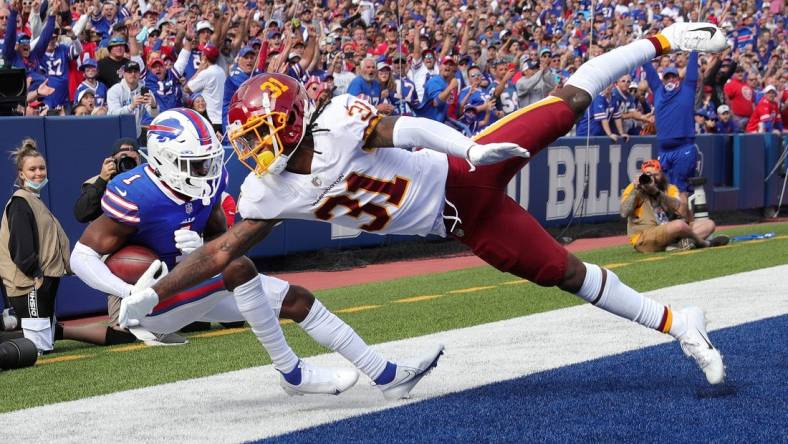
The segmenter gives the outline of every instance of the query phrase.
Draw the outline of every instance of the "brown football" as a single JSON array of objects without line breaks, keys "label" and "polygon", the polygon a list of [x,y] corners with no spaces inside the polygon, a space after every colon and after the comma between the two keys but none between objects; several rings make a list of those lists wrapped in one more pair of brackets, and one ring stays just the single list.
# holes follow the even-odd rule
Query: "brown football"
[{"label": "brown football", "polygon": [[127,283],[134,285],[154,260],[159,258],[151,249],[138,245],[127,245],[114,253],[107,258],[105,263],[112,273]]}]

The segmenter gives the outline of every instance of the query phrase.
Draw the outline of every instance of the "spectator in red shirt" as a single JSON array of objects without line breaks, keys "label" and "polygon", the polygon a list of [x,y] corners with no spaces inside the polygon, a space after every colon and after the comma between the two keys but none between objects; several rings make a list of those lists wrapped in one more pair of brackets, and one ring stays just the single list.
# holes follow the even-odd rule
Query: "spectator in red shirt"
[{"label": "spectator in red shirt", "polygon": [[760,133],[773,132],[777,134],[781,133],[783,129],[782,119],[779,111],[779,107],[776,100],[777,94],[776,88],[772,85],[768,85],[764,90],[764,94],[751,116],[746,129],[746,133]]},{"label": "spectator in red shirt", "polygon": [[731,109],[734,119],[740,127],[745,127],[752,113],[754,105],[753,100],[753,91],[744,79],[744,67],[738,66],[733,76],[724,88],[725,97],[730,104]]}]

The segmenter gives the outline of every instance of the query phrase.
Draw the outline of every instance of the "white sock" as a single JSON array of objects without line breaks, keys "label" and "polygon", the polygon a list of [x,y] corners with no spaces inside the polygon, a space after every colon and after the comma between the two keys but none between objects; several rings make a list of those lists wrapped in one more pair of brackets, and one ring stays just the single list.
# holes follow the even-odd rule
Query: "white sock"
[{"label": "white sock", "polygon": [[374,380],[382,373],[387,364],[387,360],[368,346],[360,336],[347,324],[323,306],[320,301],[315,300],[307,316],[299,325],[317,342],[338,353],[351,362],[367,376]]},{"label": "white sock", "polygon": [[292,350],[285,340],[280,324],[269,304],[268,300],[264,294],[260,279],[256,277],[234,289],[233,293],[240,312],[250,325],[252,330],[270,356],[275,368],[281,372],[288,373],[294,369],[300,360]]},{"label": "white sock", "polygon": [[588,92],[592,99],[623,75],[651,60],[658,54],[654,43],[648,39],[641,39],[598,56],[582,64],[574,74],[567,80],[566,85],[571,85]]},{"label": "white sock", "polygon": [[620,281],[617,275],[611,271],[590,263],[584,263],[586,268],[586,275],[582,286],[577,295],[585,300],[606,311],[638,323],[649,328],[656,329],[674,336],[674,328],[681,327],[674,324],[684,324],[683,318],[674,322],[673,312],[669,307],[644,296]]}]

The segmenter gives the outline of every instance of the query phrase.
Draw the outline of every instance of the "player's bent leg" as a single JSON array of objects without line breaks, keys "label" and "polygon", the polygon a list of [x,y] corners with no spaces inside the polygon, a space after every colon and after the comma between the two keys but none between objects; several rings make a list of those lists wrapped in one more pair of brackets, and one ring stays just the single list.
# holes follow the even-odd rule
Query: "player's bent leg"
[{"label": "player's bent leg", "polygon": [[[550,96],[527,107],[517,110],[489,126],[473,139],[479,143],[513,142],[529,150],[531,157],[535,156],[552,142],[565,135],[570,131],[576,119],[575,113],[562,98]],[[490,165],[479,167],[472,173],[468,173],[467,177],[472,183],[480,185],[491,184],[500,188],[505,187],[516,173],[528,162],[529,158],[515,157],[505,161]],[[462,173],[467,171],[467,163],[461,166]]]},{"label": "player's bent leg", "polygon": [[269,354],[275,367],[281,373],[280,384],[289,395],[320,394],[339,394],[353,386],[359,377],[355,370],[335,368],[324,368],[310,365],[298,358],[286,342],[278,320],[265,295],[261,280],[253,263],[245,256],[232,262],[224,271],[226,287],[232,290],[239,310],[251,327],[252,331]]},{"label": "player's bent leg", "polygon": [[330,311],[309,291],[303,287],[291,285],[281,304],[280,318],[295,320],[316,342],[340,354],[371,379],[382,392],[386,399],[393,400],[407,397],[418,382],[435,367],[444,347],[439,344],[423,356],[413,362],[403,363],[395,363],[386,359],[374,350],[346,323]]},{"label": "player's bent leg", "polygon": [[679,311],[674,311],[669,307],[644,296],[622,282],[614,272],[589,263],[583,263],[572,254],[568,258],[566,277],[558,286],[562,289],[575,294],[593,305],[611,313],[638,323],[646,327],[669,334],[677,339],[686,355],[692,357],[703,371],[709,383],[718,384],[724,380],[724,368],[720,352],[713,347],[706,332],[706,321],[702,310],[696,307],[688,307]]}]

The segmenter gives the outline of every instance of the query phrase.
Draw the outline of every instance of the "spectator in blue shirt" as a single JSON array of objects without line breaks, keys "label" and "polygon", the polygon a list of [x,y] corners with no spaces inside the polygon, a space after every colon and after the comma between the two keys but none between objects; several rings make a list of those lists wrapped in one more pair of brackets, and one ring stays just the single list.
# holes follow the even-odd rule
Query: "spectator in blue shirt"
[{"label": "spectator in blue shirt", "polygon": [[424,117],[441,122],[446,122],[449,105],[457,91],[459,82],[455,75],[456,64],[453,59],[447,56],[443,58],[440,68],[440,75],[435,76],[431,76],[425,85],[424,96],[418,114],[422,117]]},{"label": "spectator in blue shirt", "polygon": [[[621,137],[628,139],[628,135],[621,136],[615,133],[611,130],[610,121],[613,117],[614,111],[611,105],[611,96],[612,84],[593,100],[591,106],[587,108],[584,115],[578,120],[576,128],[576,135],[579,137],[586,137],[607,136],[615,142]],[[620,121],[620,114],[618,118]]]},{"label": "spectator in blue shirt", "polygon": [[654,104],[656,119],[656,133],[659,150],[658,159],[670,181],[679,188],[681,203],[680,213],[688,218],[687,203],[688,196],[694,189],[687,180],[696,174],[697,150],[695,143],[695,129],[693,115],[698,79],[698,52],[692,52],[688,58],[685,79],[681,80],[677,69],[672,66],[665,69],[661,78],[650,62],[643,65],[649,86],[654,94]]},{"label": "spectator in blue shirt", "polygon": [[141,73],[141,77],[144,81],[144,85],[150,90],[156,100],[160,112],[183,105],[183,101],[181,83],[177,72],[174,68],[166,69],[164,62],[161,58],[153,58],[148,63],[146,68],[144,67]]},{"label": "spectator in blue shirt", "polygon": [[350,83],[347,90],[348,94],[364,99],[376,107],[378,111],[384,114],[390,114],[394,108],[391,104],[385,103],[381,103],[381,94],[382,88],[377,78],[376,59],[369,57],[362,60],[359,69],[359,73]]},{"label": "spectator in blue shirt", "polygon": [[29,35],[23,34],[17,37],[17,19],[18,13],[17,9],[21,2],[12,2],[9,6],[10,12],[4,40],[3,57],[6,66],[25,69],[28,77],[33,77],[33,82],[28,86],[28,90],[36,89],[46,79],[41,70],[41,60],[54,32],[55,26],[55,16],[56,10],[53,3],[49,8],[47,21],[34,47],[31,49],[30,45],[31,39]]},{"label": "spectator in blue shirt", "polygon": [[59,43],[60,32],[55,32],[49,42],[44,53],[41,58],[41,66],[48,80],[48,85],[54,89],[53,93],[43,99],[47,107],[51,110],[64,108],[68,103],[69,97],[69,89],[70,61],[76,59],[82,50],[78,40],[71,41],[67,44]]},{"label": "spectator in blue shirt", "polygon": [[732,134],[741,133],[741,128],[738,127],[735,120],[731,118],[731,114],[730,109],[728,105],[720,105],[717,109],[717,113],[718,119],[715,128],[715,132],[719,134]]},{"label": "spectator in blue shirt", "polygon": [[228,110],[231,99],[242,83],[249,79],[249,78],[262,72],[256,67],[257,61],[257,56],[258,52],[249,45],[240,49],[238,56],[237,63],[231,67],[230,73],[225,82],[223,102],[223,125],[226,127],[228,123],[227,118]]},{"label": "spectator in blue shirt", "polygon": [[[477,122],[473,125],[469,125],[465,122],[469,127],[473,127],[472,135],[485,127],[489,123],[490,117],[488,111],[494,107],[494,101],[492,101],[490,95],[486,94],[481,87],[482,72],[479,67],[474,65],[468,68],[468,79],[469,85],[464,88],[460,91],[458,101],[460,110],[463,110],[463,114],[462,119],[468,120],[470,115],[475,116]],[[481,121],[485,121],[483,125]]]},{"label": "spectator in blue shirt", "polygon": [[414,111],[419,107],[419,103],[415,85],[413,81],[406,76],[409,71],[409,63],[407,57],[401,53],[396,53],[392,58],[392,75],[395,83],[396,91],[393,100],[395,108],[393,114],[411,116],[415,115]]},{"label": "spectator in blue shirt", "polygon": [[79,96],[82,91],[89,90],[93,92],[95,99],[95,105],[97,108],[106,107],[107,91],[107,86],[97,80],[97,63],[94,59],[87,57],[78,68],[84,73],[84,79],[77,87],[75,94],[75,98]]}]

